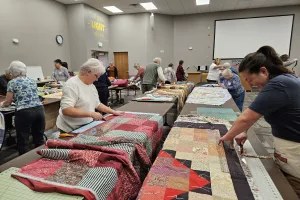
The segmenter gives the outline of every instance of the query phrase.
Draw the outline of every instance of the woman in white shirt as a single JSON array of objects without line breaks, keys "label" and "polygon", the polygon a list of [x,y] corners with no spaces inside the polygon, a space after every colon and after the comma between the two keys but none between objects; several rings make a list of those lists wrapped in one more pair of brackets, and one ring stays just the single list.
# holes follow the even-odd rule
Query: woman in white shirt
[{"label": "woman in white shirt", "polygon": [[71,78],[66,82],[63,88],[63,93],[61,103],[61,107],[59,111],[59,115],[56,124],[61,132],[70,132],[81,127],[82,126],[92,122],[93,121],[100,121],[103,117],[99,112],[95,112],[95,109],[107,113],[121,116],[122,112],[116,111],[113,110],[103,104],[100,103],[97,90],[93,84],[101,75],[105,73],[105,69],[103,65],[99,60],[91,58],[85,63],[81,66],[79,75]]},{"label": "woman in white shirt", "polygon": [[221,59],[220,58],[216,58],[214,64],[213,62],[209,68],[209,70],[207,78],[207,82],[210,83],[218,83],[219,77],[221,73],[220,68],[222,68],[222,66],[219,66],[221,61]]}]

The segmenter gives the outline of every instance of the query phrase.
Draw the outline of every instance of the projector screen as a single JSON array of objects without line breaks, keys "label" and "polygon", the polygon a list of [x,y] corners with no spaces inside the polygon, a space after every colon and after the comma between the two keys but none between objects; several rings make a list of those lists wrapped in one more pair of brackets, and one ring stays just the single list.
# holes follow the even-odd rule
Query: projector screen
[{"label": "projector screen", "polygon": [[255,18],[236,19],[224,20],[215,20],[215,27],[214,50],[213,58],[232,59],[238,59],[243,58],[249,53],[254,52],[262,46],[267,45],[272,46],[276,50],[278,54],[290,54],[290,47],[293,28],[294,15],[286,15],[284,16],[261,17]]}]

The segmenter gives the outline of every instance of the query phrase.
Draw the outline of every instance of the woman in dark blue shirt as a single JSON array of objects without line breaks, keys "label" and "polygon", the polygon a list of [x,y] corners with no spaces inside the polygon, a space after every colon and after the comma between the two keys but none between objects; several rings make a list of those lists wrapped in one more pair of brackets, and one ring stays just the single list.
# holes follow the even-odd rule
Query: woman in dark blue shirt
[{"label": "woman in dark blue shirt", "polygon": [[94,84],[98,92],[99,98],[101,103],[107,106],[108,106],[108,104],[109,92],[108,87],[111,86],[111,82],[110,82],[106,73],[104,73],[104,74],[100,76],[98,80],[94,82]]},{"label": "woman in dark blue shirt", "polygon": [[296,78],[288,69],[284,67],[282,62],[273,48],[268,46],[265,46],[260,48],[257,52],[249,54],[244,58],[239,67],[239,71],[242,77],[252,86],[256,86],[261,89],[261,90],[254,102],[241,114],[227,134],[220,139],[220,143],[224,141],[229,141],[235,138],[238,144],[243,145],[248,136],[246,132],[262,115],[271,126],[274,139],[275,154],[274,152],[275,161],[281,169],[299,197],[300,197],[300,79]]}]

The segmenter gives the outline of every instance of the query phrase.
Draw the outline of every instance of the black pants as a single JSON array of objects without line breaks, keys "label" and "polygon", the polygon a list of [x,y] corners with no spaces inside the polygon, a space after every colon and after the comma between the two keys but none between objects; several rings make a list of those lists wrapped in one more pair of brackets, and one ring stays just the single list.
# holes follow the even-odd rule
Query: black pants
[{"label": "black pants", "polygon": [[44,144],[44,140],[43,136],[45,128],[45,114],[44,107],[42,106],[36,106],[38,107],[29,108],[20,110],[15,113],[15,124],[17,135],[17,146],[19,154],[21,155],[29,151],[29,146],[28,148],[30,132],[32,134],[33,138],[33,142],[35,146],[36,147],[40,146]]},{"label": "black pants", "polygon": [[143,94],[148,91],[150,91],[156,86],[149,84],[142,84],[142,92]]},{"label": "black pants", "polygon": [[98,93],[100,102],[105,105],[108,106],[109,91],[108,89],[103,87],[104,88],[97,88]]}]

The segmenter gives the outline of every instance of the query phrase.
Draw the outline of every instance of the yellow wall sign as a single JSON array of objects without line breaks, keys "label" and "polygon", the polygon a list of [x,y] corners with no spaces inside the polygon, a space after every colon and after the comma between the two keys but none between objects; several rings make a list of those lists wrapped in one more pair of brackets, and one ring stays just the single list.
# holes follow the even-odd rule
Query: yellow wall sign
[{"label": "yellow wall sign", "polygon": [[96,21],[92,21],[92,19],[90,22],[91,28],[95,29],[95,30],[104,32],[105,30],[105,25]]}]

